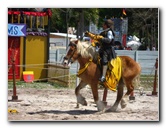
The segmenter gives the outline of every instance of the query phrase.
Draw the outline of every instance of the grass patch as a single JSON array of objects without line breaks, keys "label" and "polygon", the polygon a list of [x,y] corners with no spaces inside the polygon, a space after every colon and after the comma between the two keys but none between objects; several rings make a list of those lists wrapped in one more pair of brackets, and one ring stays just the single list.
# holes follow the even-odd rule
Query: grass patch
[{"label": "grass patch", "polygon": [[[37,82],[27,83],[22,81],[18,81],[17,83],[16,81],[16,88],[28,88],[43,89],[52,89],[65,88],[64,86],[55,84],[56,83],[44,82]],[[8,89],[13,89],[13,82],[8,82]]]},{"label": "grass patch", "polygon": [[[68,88],[75,89],[76,85],[76,80],[77,76],[75,75],[70,75],[70,81],[68,86],[66,86],[51,82],[39,82],[27,83],[23,81],[16,81],[16,87],[19,88],[29,88],[44,89],[55,89],[66,88],[66,89]],[[146,90],[151,90],[153,89],[154,81],[154,75],[141,75],[140,78],[140,84],[138,86],[142,87]],[[13,82],[9,81],[8,84],[8,89],[13,89]],[[157,88],[158,86],[158,76],[157,78]]]}]

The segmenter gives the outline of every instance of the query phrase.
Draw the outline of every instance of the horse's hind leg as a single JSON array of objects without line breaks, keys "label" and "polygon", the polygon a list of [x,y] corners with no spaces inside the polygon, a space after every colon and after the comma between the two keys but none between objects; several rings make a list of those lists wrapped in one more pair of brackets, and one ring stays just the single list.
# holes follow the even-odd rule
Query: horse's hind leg
[{"label": "horse's hind leg", "polygon": [[81,80],[81,82],[79,84],[75,89],[75,94],[77,98],[77,106],[75,107],[79,108],[79,103],[83,105],[87,105],[87,102],[84,97],[80,94],[80,90],[86,86],[87,84]]},{"label": "horse's hind leg", "polygon": [[131,79],[128,79],[125,83],[127,88],[127,92],[126,93],[123,97],[121,101],[121,108],[125,108],[127,105],[126,100],[127,102],[127,99],[131,93],[132,91],[133,93],[134,87]]},{"label": "horse's hind leg", "polygon": [[119,103],[121,100],[122,99],[124,86],[123,79],[121,78],[118,85],[117,90],[117,98],[114,104],[111,108],[106,111],[110,112],[115,112],[117,110]]}]

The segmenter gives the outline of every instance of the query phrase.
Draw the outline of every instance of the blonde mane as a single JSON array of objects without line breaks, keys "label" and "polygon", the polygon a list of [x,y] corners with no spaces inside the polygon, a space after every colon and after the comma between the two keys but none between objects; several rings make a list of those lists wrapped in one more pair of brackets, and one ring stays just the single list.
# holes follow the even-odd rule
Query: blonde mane
[{"label": "blonde mane", "polygon": [[97,59],[98,54],[95,50],[95,46],[94,48],[90,43],[86,42],[82,42],[78,41],[77,47],[77,51],[80,55],[81,54],[82,57],[87,58],[91,58],[95,60]]}]

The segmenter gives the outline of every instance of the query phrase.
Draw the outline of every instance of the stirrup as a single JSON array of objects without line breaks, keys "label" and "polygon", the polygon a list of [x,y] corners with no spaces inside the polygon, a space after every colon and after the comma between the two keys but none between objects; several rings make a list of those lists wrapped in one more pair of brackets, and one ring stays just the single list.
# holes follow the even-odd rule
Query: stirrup
[{"label": "stirrup", "polygon": [[107,79],[103,76],[98,80],[101,82],[105,82],[106,80]]}]

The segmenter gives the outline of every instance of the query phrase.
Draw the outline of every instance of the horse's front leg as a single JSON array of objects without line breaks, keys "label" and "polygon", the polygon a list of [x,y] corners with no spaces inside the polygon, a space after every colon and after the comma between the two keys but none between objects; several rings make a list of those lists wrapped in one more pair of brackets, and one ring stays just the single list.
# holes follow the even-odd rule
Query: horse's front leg
[{"label": "horse's front leg", "polygon": [[87,102],[84,97],[80,94],[80,90],[86,86],[88,84],[86,83],[81,80],[81,81],[77,87],[75,89],[75,93],[77,100],[77,106],[75,107],[79,108],[79,103],[83,105],[87,105]]},{"label": "horse's front leg", "polygon": [[103,112],[105,112],[105,108],[106,108],[105,104],[99,99],[98,88],[98,83],[93,83],[92,85],[91,83],[92,95],[93,93],[94,102],[96,103],[98,111]]}]

